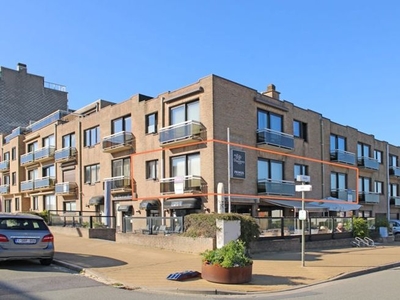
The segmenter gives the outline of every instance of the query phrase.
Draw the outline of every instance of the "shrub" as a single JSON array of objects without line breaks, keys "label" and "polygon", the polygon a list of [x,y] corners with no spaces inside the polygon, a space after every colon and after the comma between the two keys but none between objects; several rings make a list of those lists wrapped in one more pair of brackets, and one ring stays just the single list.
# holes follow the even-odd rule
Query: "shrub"
[{"label": "shrub", "polygon": [[354,219],[353,217],[353,236],[362,238],[369,237],[369,231],[368,224],[366,220],[362,218],[355,217]]}]

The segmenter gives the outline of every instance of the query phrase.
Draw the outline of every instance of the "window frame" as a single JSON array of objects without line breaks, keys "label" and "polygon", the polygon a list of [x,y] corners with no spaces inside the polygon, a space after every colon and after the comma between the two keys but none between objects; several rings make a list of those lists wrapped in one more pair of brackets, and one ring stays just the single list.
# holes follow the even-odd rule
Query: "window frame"
[{"label": "window frame", "polygon": [[[100,164],[98,163],[96,164],[86,165],[84,168],[84,183],[86,184],[93,185],[96,183],[100,182]],[[91,174],[94,173],[94,175]]]},{"label": "window frame", "polygon": [[[152,134],[157,133],[157,128],[158,116],[157,112],[156,112],[149,114],[145,116],[145,133],[148,134]],[[151,124],[151,117],[154,117],[154,124]],[[154,127],[152,130],[149,128]]]},{"label": "window frame", "polygon": [[[293,136],[299,138],[303,139],[306,143],[307,141],[307,123],[300,121],[295,119],[294,121],[293,119]],[[296,131],[297,128],[295,127],[298,127],[298,134]],[[297,126],[294,125],[296,124]]]},{"label": "window frame", "polygon": [[84,147],[88,148],[93,147],[98,144],[100,143],[100,127],[98,126],[97,126],[84,130]]}]

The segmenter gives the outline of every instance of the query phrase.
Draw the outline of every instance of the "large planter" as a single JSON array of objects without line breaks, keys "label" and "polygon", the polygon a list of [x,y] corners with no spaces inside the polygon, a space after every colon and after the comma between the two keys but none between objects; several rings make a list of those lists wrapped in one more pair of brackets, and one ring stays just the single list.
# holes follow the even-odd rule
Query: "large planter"
[{"label": "large planter", "polygon": [[234,284],[245,283],[250,282],[252,278],[252,264],[247,266],[241,267],[235,267],[225,268],[218,265],[214,265],[203,263],[202,266],[202,272],[201,274],[202,278],[208,281],[216,283],[230,284]]}]

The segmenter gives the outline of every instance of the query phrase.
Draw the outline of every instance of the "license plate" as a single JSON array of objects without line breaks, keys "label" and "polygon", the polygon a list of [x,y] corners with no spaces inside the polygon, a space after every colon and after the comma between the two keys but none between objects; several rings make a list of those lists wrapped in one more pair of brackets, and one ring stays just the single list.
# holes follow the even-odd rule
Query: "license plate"
[{"label": "license plate", "polygon": [[36,239],[24,238],[18,238],[14,240],[15,244],[34,244],[36,243]]}]

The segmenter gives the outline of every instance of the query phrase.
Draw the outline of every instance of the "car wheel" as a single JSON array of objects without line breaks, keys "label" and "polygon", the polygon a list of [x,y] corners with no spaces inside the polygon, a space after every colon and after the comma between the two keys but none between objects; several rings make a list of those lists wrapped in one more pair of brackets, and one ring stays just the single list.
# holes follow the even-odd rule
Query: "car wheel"
[{"label": "car wheel", "polygon": [[47,266],[51,264],[53,260],[54,259],[40,259],[41,266],[42,265],[43,265]]}]

